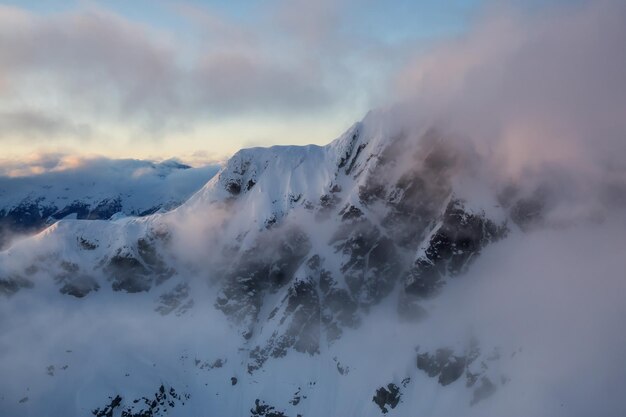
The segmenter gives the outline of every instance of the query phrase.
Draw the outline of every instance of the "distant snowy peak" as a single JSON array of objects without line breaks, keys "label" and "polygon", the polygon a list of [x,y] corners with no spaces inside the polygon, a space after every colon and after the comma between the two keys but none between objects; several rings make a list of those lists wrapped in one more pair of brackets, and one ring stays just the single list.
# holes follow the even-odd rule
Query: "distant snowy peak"
[{"label": "distant snowy peak", "polygon": [[55,221],[66,218],[97,220],[105,220],[115,216],[145,216],[161,210],[169,210],[178,206],[203,185],[218,171],[219,166],[208,166],[200,168],[193,168],[172,159],[158,163],[149,161],[96,159],[88,161],[76,168],[58,172],[53,172],[25,177],[0,177],[0,249],[8,242],[12,235],[26,234],[38,231]]}]

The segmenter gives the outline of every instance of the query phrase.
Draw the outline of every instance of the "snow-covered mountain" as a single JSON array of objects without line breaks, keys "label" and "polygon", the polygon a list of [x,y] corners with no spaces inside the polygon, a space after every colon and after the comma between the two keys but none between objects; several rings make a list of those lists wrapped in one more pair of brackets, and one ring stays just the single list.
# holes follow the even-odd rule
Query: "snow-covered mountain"
[{"label": "snow-covered mountain", "polygon": [[[489,176],[481,156],[465,143],[434,128],[404,134],[374,112],[327,146],[282,146],[241,150],[216,175],[184,204],[170,212],[108,221],[63,219],[32,238],[22,240],[0,254],[0,293],[6,297],[0,307],[0,407],[4,415],[186,416],[402,416],[583,415],[593,409],[600,415],[610,415],[616,404],[584,401],[580,394],[605,394],[601,372],[574,383],[558,367],[577,362],[584,373],[599,366],[593,352],[569,351],[565,358],[557,356],[572,342],[566,329],[558,338],[538,332],[537,314],[544,314],[557,290],[545,274],[562,275],[566,272],[541,270],[541,252],[533,249],[552,244],[572,275],[588,273],[582,254],[596,256],[600,274],[614,252],[594,253],[593,237],[609,230],[596,224],[589,229],[555,230],[544,223],[552,200],[543,192]],[[626,381],[624,371],[613,374],[615,383]],[[563,324],[545,313],[546,325]],[[551,291],[540,296],[534,291],[542,286]],[[596,295],[583,295],[593,307]],[[589,244],[571,237],[587,235]],[[581,299],[571,296],[564,303],[578,303]],[[609,312],[597,310],[594,317],[600,318]],[[545,390],[558,383],[555,393]]]},{"label": "snow-covered mountain", "polygon": [[15,235],[32,234],[60,219],[67,218],[107,220],[115,215],[144,216],[162,210],[169,210],[181,204],[219,170],[218,165],[195,168],[170,160],[159,163],[137,160],[122,160],[94,159],[85,161],[75,168],[35,175],[16,177],[0,177],[0,248],[6,247]]}]

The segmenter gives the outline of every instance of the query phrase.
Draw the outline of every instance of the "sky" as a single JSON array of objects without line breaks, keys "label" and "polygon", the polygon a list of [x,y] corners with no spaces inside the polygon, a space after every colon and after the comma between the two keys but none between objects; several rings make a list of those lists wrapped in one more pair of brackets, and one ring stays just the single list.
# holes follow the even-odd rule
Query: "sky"
[{"label": "sky", "polygon": [[398,94],[398,77],[404,76],[415,60],[444,40],[463,38],[493,8],[512,7],[527,13],[541,13],[556,5],[579,3],[573,0],[491,2],[484,0],[432,0],[384,2],[369,0],[172,1],[164,0],[1,1],[0,7],[0,164],[34,161],[54,155],[97,155],[114,158],[166,159],[174,157],[195,165],[223,160],[242,147],[288,144],[327,144],[372,109],[391,104]]}]

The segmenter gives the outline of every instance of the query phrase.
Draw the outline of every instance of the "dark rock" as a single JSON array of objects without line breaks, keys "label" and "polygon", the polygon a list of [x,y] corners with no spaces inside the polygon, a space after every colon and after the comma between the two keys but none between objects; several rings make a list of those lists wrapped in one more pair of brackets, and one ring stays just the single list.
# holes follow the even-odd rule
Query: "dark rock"
[{"label": "dark rock", "polygon": [[442,386],[446,386],[459,379],[465,371],[466,367],[466,358],[463,356],[456,356],[451,349],[443,348],[439,348],[434,354],[426,353],[417,354],[417,368],[425,372],[428,376],[433,377],[438,376],[438,381]]},{"label": "dark rock", "polygon": [[122,211],[121,199],[119,197],[115,198],[105,199],[98,203],[88,214],[87,219],[92,220],[105,220],[110,219],[113,215]]},{"label": "dark rock", "polygon": [[293,397],[292,400],[291,400],[288,402],[294,406],[295,406],[299,404],[302,398],[301,394],[301,390],[300,386],[296,392],[295,392]]},{"label": "dark rock", "polygon": [[386,388],[382,387],[377,390],[372,400],[378,405],[382,412],[386,414],[390,410],[386,407],[393,409],[397,406],[400,401],[401,394],[400,389],[396,384],[389,383]]},{"label": "dark rock", "polygon": [[224,365],[225,364],[225,360],[219,358],[215,360],[210,366],[211,369],[220,368],[222,368]]},{"label": "dark rock", "polygon": [[331,193],[332,194],[325,194],[320,197],[319,204],[321,208],[320,207],[320,212],[324,214],[328,212],[336,207],[340,200],[335,194]]},{"label": "dark rock", "polygon": [[90,292],[99,290],[100,286],[95,280],[94,278],[87,275],[78,275],[80,276],[73,277],[71,281],[65,282],[63,286],[58,290],[63,294],[69,295],[78,298],[82,298],[89,294]]},{"label": "dark rock", "polygon": [[110,403],[102,408],[103,409],[97,408],[91,412],[95,417],[113,417],[113,413],[116,408],[120,407],[123,398],[116,394],[115,398],[108,397],[111,399]]},{"label": "dark rock", "polygon": [[350,205],[344,209],[339,213],[342,217],[342,221],[346,221],[350,220],[357,219],[363,216],[363,212],[357,207]]},{"label": "dark rock", "polygon": [[[488,367],[488,363],[498,359],[497,355],[491,354],[484,360],[478,361],[481,354],[477,341],[472,337],[463,355],[455,355],[452,349],[444,348],[437,349],[434,353],[422,353],[417,355],[417,367],[431,377],[438,377],[438,383],[443,386],[448,385],[456,381],[465,375],[465,387],[470,388],[474,387],[473,396],[471,402],[471,406],[492,395],[496,391],[496,386],[486,374]],[[502,381],[508,381],[507,377],[501,377]],[[478,381],[480,381],[479,385],[475,388]],[[497,348],[494,352],[498,352]]]},{"label": "dark rock", "polygon": [[147,291],[151,288],[153,284],[158,285],[170,278],[174,275],[175,271],[169,267],[158,252],[156,243],[161,240],[167,239],[168,235],[167,232],[163,235],[152,231],[147,237],[138,239],[136,247],[119,249],[106,263],[103,270],[109,277],[112,282],[112,289],[115,291],[124,291],[132,293]]},{"label": "dark rock", "polygon": [[466,212],[460,200],[453,200],[448,205],[442,219],[442,224],[432,235],[422,256],[416,260],[405,281],[405,292],[420,297],[427,297],[436,294],[445,283],[445,277],[457,275],[465,271],[470,261],[477,256],[486,245],[503,237],[507,231],[505,226],[498,226],[484,216]]},{"label": "dark rock", "polygon": [[415,149],[411,142],[417,139],[405,133],[401,133],[391,138],[389,144],[378,158],[377,162],[361,193],[362,200],[368,205],[378,201],[385,204],[389,211],[381,223],[388,234],[394,237],[395,245],[412,251],[423,241],[436,221],[452,192],[452,179],[463,158],[453,146],[448,145],[449,141],[437,130],[431,129],[418,139],[419,145],[414,154],[408,157],[414,160],[407,165],[399,179],[388,178],[393,169],[397,156],[406,154],[406,149]]},{"label": "dark rock", "polygon": [[76,214],[76,219],[87,219],[89,215],[90,209],[90,205],[79,201],[75,201],[70,204],[66,206],[52,215],[52,218],[59,220],[64,218],[72,214]]},{"label": "dark rock", "polygon": [[20,276],[15,275],[7,277],[4,278],[0,277],[0,295],[9,296],[14,294],[23,288],[31,288],[35,285],[29,280]]},{"label": "dark rock", "polygon": [[300,229],[293,227],[285,228],[279,227],[263,234],[253,249],[243,254],[239,261],[232,265],[231,269],[226,271],[224,284],[216,300],[216,307],[238,324],[243,324],[245,329],[243,333],[244,337],[251,337],[255,323],[263,302],[265,292],[275,292],[290,282],[293,278],[296,271],[304,261],[311,247],[308,237]]},{"label": "dark rock", "polygon": [[60,266],[60,271],[54,277],[55,282],[61,285],[60,292],[63,294],[70,295],[79,298],[85,297],[88,294],[93,291],[97,291],[100,287],[96,280],[91,276],[81,271],[78,265],[74,263],[65,261],[61,261]]},{"label": "dark rock", "polygon": [[198,359],[195,359],[194,363],[197,368],[201,369],[205,369],[209,370],[222,368],[227,361],[228,360],[224,359],[219,358],[217,359],[211,363],[204,361],[204,362]]},{"label": "dark rock", "polygon": [[265,220],[264,225],[266,229],[268,229],[272,228],[276,224],[278,220],[276,216],[277,215],[272,215],[272,216]]},{"label": "dark rock", "polygon": [[346,327],[353,328],[358,325],[359,320],[356,314],[358,307],[357,303],[346,289],[337,287],[337,283],[330,272],[326,270],[321,270],[319,276],[319,285],[322,297],[322,311],[321,320],[326,329],[326,335],[329,342],[336,340],[341,336],[342,332],[341,328]]},{"label": "dark rock", "polygon": [[149,271],[138,259],[128,254],[127,255],[117,254],[110,259],[104,270],[111,276],[113,281],[112,285],[113,291],[125,291],[131,293],[135,293],[149,290],[151,286],[148,277]]},{"label": "dark rock", "polygon": [[376,304],[389,294],[398,278],[401,266],[398,260],[399,255],[392,240],[382,234],[378,228],[368,220],[363,220],[356,223],[343,225],[336,233],[331,243],[334,243],[335,250],[344,254],[341,269],[353,299],[358,300],[359,304],[367,306]]},{"label": "dark rock", "polygon": [[443,386],[448,385],[455,381],[461,377],[465,371],[465,367],[466,363],[465,357],[452,356],[448,362],[443,366],[439,375],[438,382]]},{"label": "dark rock", "polygon": [[338,162],[338,168],[342,168],[346,166],[346,165],[350,159],[354,150],[354,147],[360,136],[359,132],[358,127],[357,127],[351,137],[348,146],[348,148],[343,156],[342,155],[340,159]]},{"label": "dark rock", "polygon": [[251,362],[248,366],[248,372],[252,373],[261,367],[270,356],[276,358],[285,356],[290,348],[302,353],[314,354],[319,353],[320,333],[320,306],[317,291],[312,281],[296,281],[289,289],[281,304],[283,312],[279,318],[271,315],[270,319],[278,320],[278,326],[284,329],[279,333],[275,331],[264,346],[258,346],[250,352]]},{"label": "dark rock", "polygon": [[189,285],[186,283],[179,283],[172,290],[163,294],[159,298],[159,305],[154,309],[162,315],[166,315],[176,310],[181,314],[190,308],[193,304],[193,300],[188,300],[189,296]]},{"label": "dark rock", "polygon": [[284,413],[275,409],[275,407],[266,404],[258,399],[256,399],[254,407],[250,411],[252,417],[287,417]]},{"label": "dark rock", "polygon": [[359,186],[359,200],[366,206],[370,206],[375,202],[379,200],[384,200],[387,193],[387,189],[383,183],[379,180],[369,179],[365,185]]},{"label": "dark rock", "polygon": [[347,375],[349,372],[350,368],[347,366],[340,364],[342,363],[338,361],[336,357],[334,359],[336,363],[336,367],[340,375]]},{"label": "dark rock", "polygon": [[47,220],[53,213],[57,211],[57,207],[53,205],[45,205],[42,199],[32,199],[28,198],[12,209],[6,210],[0,210],[0,250],[5,249],[14,235],[19,234],[32,234],[44,229],[47,224]]},{"label": "dark rock", "polygon": [[350,162],[345,171],[345,175],[350,175],[360,154],[365,148],[367,144],[365,143],[361,143],[363,144],[359,144],[359,145],[354,153],[354,155],[350,161]]},{"label": "dark rock", "polygon": [[79,244],[82,249],[92,251],[90,250],[94,250],[99,246],[95,243],[91,242],[88,240],[82,237],[78,237],[77,240]]},{"label": "dark rock", "polygon": [[164,209],[165,209],[163,205],[161,204],[157,204],[157,205],[141,211],[136,215],[139,217],[143,217],[151,215],[158,212],[159,210]]},{"label": "dark rock", "polygon": [[236,196],[240,194],[241,192],[241,181],[239,180],[231,180],[226,183],[226,189],[231,195]]},{"label": "dark rock", "polygon": [[158,252],[156,244],[160,240],[169,239],[169,234],[161,235],[157,233],[152,233],[149,237],[137,239],[137,251],[139,256],[154,278],[154,282],[158,285],[171,277],[175,271],[169,267]]},{"label": "dark rock", "polygon": [[[174,408],[178,405],[185,405],[185,401],[190,398],[189,394],[180,394],[171,386],[168,390],[164,385],[160,385],[153,395],[146,397],[137,398],[129,402],[130,405],[122,409],[120,416],[123,417],[166,417],[172,414],[170,410]],[[122,398],[118,396],[119,400],[116,406],[121,404]],[[97,415],[97,417],[110,417],[106,414],[101,416]],[[112,414],[114,408],[109,408]]]},{"label": "dark rock", "polygon": [[311,257],[307,261],[307,266],[312,270],[317,271],[319,268],[321,264],[321,260],[320,256],[316,254]]},{"label": "dark rock", "polygon": [[156,249],[154,245],[149,242],[148,239],[140,238],[137,242],[137,249],[140,256],[142,258],[146,265],[153,266],[158,265],[160,260],[157,254]]}]

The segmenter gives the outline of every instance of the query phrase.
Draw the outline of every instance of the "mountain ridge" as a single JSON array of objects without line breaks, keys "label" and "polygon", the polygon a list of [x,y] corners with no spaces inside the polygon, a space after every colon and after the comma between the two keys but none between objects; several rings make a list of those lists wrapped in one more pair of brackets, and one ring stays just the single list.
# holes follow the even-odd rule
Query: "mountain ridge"
[{"label": "mountain ridge", "polygon": [[[526,217],[514,213],[523,196],[514,193],[504,205],[499,188],[484,178],[480,159],[458,140],[433,128],[408,134],[371,114],[327,146],[249,148],[236,153],[212,179],[182,205],[166,213],[101,221],[61,220],[38,235],[21,241],[0,254],[0,291],[11,300],[55,294],[56,304],[78,303],[79,308],[129,309],[163,333],[186,327],[186,321],[198,327],[184,338],[164,342],[169,347],[150,354],[155,367],[165,364],[167,369],[156,374],[169,387],[186,399],[185,411],[247,416],[326,415],[333,410],[349,415],[380,415],[421,406],[424,396],[409,394],[417,389],[450,399],[456,407],[473,407],[505,388],[512,377],[504,370],[513,365],[519,346],[498,346],[448,321],[449,307],[475,261],[500,242],[523,233],[521,227],[533,227]],[[161,384],[151,377],[139,385],[129,385],[117,376],[113,391],[94,382],[94,392],[109,392],[110,401],[84,401],[82,407],[112,415],[143,415],[129,398],[142,398]],[[334,398],[332,392],[342,380],[358,386],[354,399]],[[142,365],[124,362],[124,373],[154,374]],[[216,390],[217,403],[201,398],[206,386]],[[425,331],[443,323],[450,328],[427,337]],[[403,335],[395,348],[384,341],[396,332]],[[275,391],[272,386],[281,374],[288,389]],[[188,356],[187,339],[196,340],[193,362]],[[370,362],[376,351],[385,358],[380,364]],[[315,363],[324,362],[324,375],[318,374]],[[210,345],[220,333],[224,346]],[[358,355],[349,348],[368,343]],[[431,406],[446,410],[445,402],[436,401]],[[130,348],[120,343],[118,356]],[[167,415],[155,405],[150,412]]]}]

